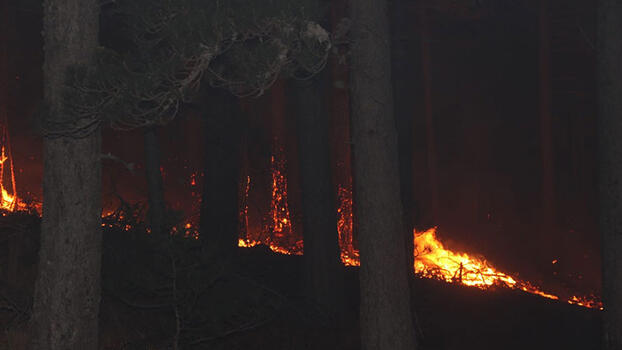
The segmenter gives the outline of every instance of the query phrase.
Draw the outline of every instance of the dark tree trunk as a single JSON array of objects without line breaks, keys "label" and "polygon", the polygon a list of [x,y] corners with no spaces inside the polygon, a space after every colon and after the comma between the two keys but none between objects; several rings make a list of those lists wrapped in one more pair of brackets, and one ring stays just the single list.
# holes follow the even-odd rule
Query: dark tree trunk
[{"label": "dark tree trunk", "polygon": [[[330,78],[331,82],[329,98],[331,105],[331,130],[330,139],[332,143],[331,154],[335,167],[334,176],[334,184],[341,185],[347,187],[351,187],[352,176],[351,165],[351,146],[350,127],[349,92],[347,87],[349,78],[348,65],[344,62],[340,62],[339,56],[335,55],[330,55],[328,65],[330,69]],[[347,16],[346,0],[335,0],[331,2],[331,30],[335,31],[342,18]]]},{"label": "dark tree trunk", "polygon": [[[77,349],[98,349],[98,321],[100,293],[101,237],[101,165],[100,156],[101,134],[99,130],[81,139],[65,136],[54,138],[46,137],[44,141],[43,211],[39,268],[35,290],[32,321],[31,349]],[[44,39],[45,43],[44,80],[44,96],[52,121],[62,119],[62,103],[63,85],[67,67],[74,64],[88,64],[97,45],[99,5],[98,1],[56,0],[45,0],[44,5]]]},{"label": "dark tree trunk", "polygon": [[622,186],[622,100],[622,21],[622,3],[617,0],[600,0],[598,12],[598,44],[597,48],[599,103],[598,125],[599,169],[599,199],[600,209],[599,228],[601,233],[603,280],[602,292],[604,308],[603,321],[603,345],[605,350],[617,350],[622,349]]},{"label": "dark tree trunk", "polygon": [[551,91],[551,34],[549,22],[548,7],[549,0],[541,0],[540,4],[539,23],[539,100],[541,155],[541,167],[542,171],[541,188],[541,230],[539,242],[541,263],[548,263],[553,245],[549,237],[553,237],[553,231],[555,228],[555,202],[554,179],[554,162],[552,124],[552,110],[551,106],[552,102]]},{"label": "dark tree trunk", "polygon": [[438,225],[440,218],[440,206],[437,165],[436,144],[432,99],[431,74],[431,63],[430,42],[426,9],[425,0],[420,0],[419,11],[419,24],[421,39],[420,38],[422,61],[422,70],[424,97],[424,112],[426,129],[427,159],[427,163],[430,203],[431,208],[429,218],[430,222],[426,225]]},{"label": "dark tree trunk", "polygon": [[353,37],[351,73],[352,127],[354,158],[356,217],[358,223],[361,264],[360,275],[361,305],[360,317],[362,348],[366,350],[411,350],[416,348],[415,336],[411,313],[408,276],[404,267],[406,263],[400,186],[397,138],[394,118],[391,76],[390,45],[387,0],[357,0],[350,4]]},{"label": "dark tree trunk", "polygon": [[413,272],[414,259],[413,232],[415,225],[414,219],[415,207],[414,199],[413,146],[413,119],[414,112],[411,107],[415,105],[412,102],[412,76],[409,69],[411,60],[408,54],[405,16],[406,8],[403,0],[394,0],[392,7],[392,59],[393,93],[395,104],[395,119],[398,136],[398,148],[400,171],[401,199],[404,212],[404,229],[406,252],[406,267],[409,274]]},{"label": "dark tree trunk", "polygon": [[206,117],[205,132],[206,142],[204,172],[204,186],[201,206],[200,221],[201,239],[204,243],[204,247],[211,253],[223,257],[229,258],[234,255],[238,244],[239,222],[239,192],[242,151],[242,131],[244,127],[242,115],[238,98],[223,90],[215,89],[210,91],[208,112]]},{"label": "dark tree trunk", "polygon": [[[329,91],[330,109],[330,124],[331,156],[333,167],[333,176],[336,194],[338,193],[336,205],[338,209],[338,228],[340,249],[350,255],[355,251],[356,242],[354,228],[352,224],[352,173],[351,154],[350,101],[348,85],[349,77],[348,64],[341,60],[340,55],[346,55],[341,51],[338,55],[329,55],[330,78],[331,84]],[[341,20],[347,16],[347,0],[336,0],[331,2],[330,10],[331,30],[336,31]]]},{"label": "dark tree trunk", "polygon": [[148,216],[151,228],[151,232],[155,237],[159,237],[166,232],[165,221],[165,204],[162,175],[161,172],[161,160],[158,137],[157,131],[156,127],[149,127],[144,130],[143,136],[144,140],[145,164],[145,172],[148,188],[149,209]]},{"label": "dark tree trunk", "polygon": [[8,15],[10,10],[8,1],[4,1],[2,5],[0,5],[0,121],[4,122],[7,118],[8,114],[9,92],[9,88],[8,84],[9,80],[9,60],[8,53],[9,47],[8,42],[10,38],[9,35],[9,18],[13,16]]},{"label": "dark tree trunk", "polygon": [[[8,1],[4,1],[0,6],[0,130],[2,131],[9,126],[7,123],[8,119],[10,98],[10,90],[9,86],[10,76],[9,57],[8,52],[13,26],[12,19],[15,14],[10,6]],[[18,240],[14,239],[9,239],[7,246],[7,263],[4,267],[4,281],[10,285],[16,285],[18,277],[17,273],[19,250]],[[0,136],[1,139],[5,136]]]},{"label": "dark tree trunk", "polygon": [[327,89],[326,75],[324,71],[320,75],[308,80],[291,82],[294,86],[295,112],[297,125],[300,174],[300,181],[302,193],[302,220],[304,244],[304,260],[305,290],[315,304],[329,313],[335,321],[339,318],[339,309],[343,306],[343,279],[338,242],[337,221],[335,202],[335,189],[333,185],[329,154],[330,150],[328,135],[328,112],[325,93]]}]

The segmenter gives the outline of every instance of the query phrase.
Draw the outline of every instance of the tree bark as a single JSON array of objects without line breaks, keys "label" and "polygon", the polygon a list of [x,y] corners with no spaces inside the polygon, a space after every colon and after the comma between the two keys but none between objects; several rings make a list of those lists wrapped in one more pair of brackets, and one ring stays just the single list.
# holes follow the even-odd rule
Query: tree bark
[{"label": "tree bark", "polygon": [[[65,136],[44,139],[43,211],[39,268],[35,290],[32,321],[31,349],[77,349],[98,349],[98,321],[100,294],[101,236],[101,167],[100,156],[101,134],[98,130],[86,137],[80,138]],[[97,1],[62,0],[45,0],[44,5],[44,38],[45,44],[44,77],[44,94],[51,120],[62,120],[62,98],[66,69],[75,64],[89,64],[97,44],[99,5]]]},{"label": "tree bark", "polygon": [[597,68],[599,96],[599,110],[597,126],[599,154],[599,203],[600,207],[599,224],[601,235],[603,280],[602,293],[604,307],[603,322],[603,348],[607,350],[622,349],[622,181],[622,97],[622,47],[622,2],[615,0],[600,0],[598,14]]},{"label": "tree bark", "polygon": [[239,222],[239,194],[242,148],[242,131],[242,116],[238,99],[227,91],[221,90],[211,90],[209,111],[206,117],[205,131],[206,139],[204,179],[204,186],[201,205],[200,224],[201,238],[208,251],[219,256],[230,258],[235,254],[238,244]]},{"label": "tree bark", "polygon": [[333,185],[329,154],[330,150],[328,134],[328,110],[326,104],[326,71],[306,81],[294,81],[295,114],[297,123],[301,189],[302,193],[302,220],[304,244],[304,259],[305,291],[316,305],[327,312],[335,322],[340,318],[340,310],[343,306],[343,280],[337,229],[337,216],[335,202],[335,189]]},{"label": "tree bark", "polygon": [[356,216],[358,221],[361,264],[360,273],[361,304],[360,319],[362,348],[366,350],[411,350],[416,348],[416,344],[410,304],[408,277],[404,267],[406,263],[400,185],[397,140],[394,118],[392,89],[388,15],[387,1],[383,0],[357,0],[350,4],[353,37],[351,70],[352,126],[354,157]]},{"label": "tree bark", "polygon": [[151,232],[154,237],[159,237],[166,232],[165,221],[165,204],[162,175],[161,172],[161,159],[157,131],[156,127],[149,127],[144,130],[143,136],[144,140],[145,164],[145,172],[148,188],[149,209],[148,216],[151,228]]}]

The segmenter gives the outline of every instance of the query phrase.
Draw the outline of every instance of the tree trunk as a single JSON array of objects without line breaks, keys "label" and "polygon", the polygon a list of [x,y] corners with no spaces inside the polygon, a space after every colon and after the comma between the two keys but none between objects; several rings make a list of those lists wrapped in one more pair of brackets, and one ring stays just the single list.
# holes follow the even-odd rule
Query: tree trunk
[{"label": "tree trunk", "polygon": [[[331,158],[333,166],[333,182],[335,186],[335,192],[338,193],[336,205],[338,209],[338,229],[340,250],[346,252],[350,257],[354,253],[356,241],[354,237],[355,233],[352,223],[353,218],[352,211],[352,175],[351,152],[350,101],[348,85],[349,77],[348,66],[346,62],[341,62],[340,56],[345,54],[339,51],[339,55],[330,55],[328,63],[330,70],[330,79],[331,83],[329,97],[331,107],[330,112],[330,131],[329,138],[331,142]],[[330,5],[331,31],[336,31],[341,20],[347,16],[347,0],[334,0]]]},{"label": "tree trunk", "polygon": [[[35,290],[32,321],[31,349],[77,349],[98,349],[98,321],[100,293],[101,237],[101,166],[100,155],[101,135],[99,129],[88,136],[81,138],[66,136],[44,138],[43,215],[41,229],[41,243],[38,274]],[[71,64],[89,64],[97,45],[99,5],[97,1],[59,0],[45,0],[44,5],[44,39],[45,43],[44,78],[44,94],[51,121],[62,120],[62,96],[66,70]]]},{"label": "tree trunk", "polygon": [[9,20],[11,16],[9,14],[10,8],[7,0],[0,6],[0,121],[4,122],[7,118],[8,114],[9,92],[9,60],[8,53],[9,47],[8,43],[10,39],[9,34]]},{"label": "tree trunk", "polygon": [[339,311],[343,306],[343,280],[338,241],[336,209],[335,204],[335,189],[333,185],[329,154],[330,150],[328,135],[328,113],[326,103],[326,72],[322,72],[319,76],[303,81],[294,81],[295,108],[298,136],[298,146],[300,170],[300,181],[302,193],[302,220],[304,243],[304,260],[305,290],[317,306],[326,311],[336,321],[340,315]]},{"label": "tree trunk", "polygon": [[386,0],[357,0],[350,4],[353,37],[351,72],[352,122],[354,157],[356,216],[358,223],[361,264],[360,273],[361,305],[360,318],[362,350],[411,350],[416,348],[416,344],[410,304],[408,277],[404,267],[406,263],[400,186],[397,138],[393,110],[388,14]]},{"label": "tree trunk", "polygon": [[540,254],[539,258],[541,263],[548,263],[553,245],[549,237],[553,236],[553,231],[555,228],[555,202],[554,179],[554,159],[552,127],[552,120],[551,73],[551,35],[549,22],[548,7],[549,0],[541,0],[540,4],[539,25],[539,100],[541,155],[541,167],[542,171],[541,188],[541,230],[539,240]]},{"label": "tree trunk", "polygon": [[156,127],[149,127],[144,130],[145,171],[148,188],[149,208],[148,217],[151,228],[151,232],[154,237],[159,237],[166,232],[165,221],[165,204],[162,175],[161,172],[161,159],[157,131]]},{"label": "tree trunk", "polygon": [[411,60],[407,48],[408,33],[405,18],[406,7],[403,0],[397,0],[393,2],[392,15],[392,67],[395,108],[395,117],[398,139],[398,150],[400,170],[401,199],[404,212],[404,229],[406,252],[406,267],[409,274],[413,272],[414,259],[413,232],[415,225],[415,219],[413,151],[413,120],[414,112],[410,106],[415,106],[412,102],[412,74],[409,68]]},{"label": "tree trunk", "polygon": [[[4,129],[8,127],[8,118],[10,98],[9,91],[10,72],[8,51],[9,49],[9,41],[13,33],[12,22],[10,22],[15,14],[10,6],[8,1],[4,1],[0,6],[0,132],[4,133]],[[17,270],[19,251],[18,239],[9,239],[7,245],[7,264],[3,267],[4,271],[4,275],[2,276],[7,284],[14,286],[17,284]],[[3,134],[0,138],[4,138]]]},{"label": "tree trunk", "polygon": [[419,22],[421,35],[422,75],[423,79],[424,101],[424,111],[426,128],[427,158],[428,179],[430,195],[430,215],[428,219],[432,221],[427,225],[438,225],[440,220],[440,205],[438,179],[436,148],[436,142],[433,111],[432,106],[431,67],[430,39],[429,36],[427,15],[425,4],[425,0],[420,0],[419,11]]},{"label": "tree trunk", "polygon": [[242,146],[241,130],[242,124],[242,116],[238,99],[225,90],[210,90],[209,102],[210,106],[205,125],[206,148],[205,153],[204,184],[201,207],[200,221],[201,239],[209,252],[219,256],[229,258],[234,255],[238,244],[239,222],[239,193]]},{"label": "tree trunk", "polygon": [[599,102],[598,127],[597,125],[599,154],[599,197],[600,210],[599,227],[601,235],[603,279],[602,292],[604,308],[603,321],[603,345],[605,350],[622,349],[622,186],[622,117],[622,64],[622,10],[622,3],[617,0],[600,0],[598,12],[598,37],[597,52]]}]

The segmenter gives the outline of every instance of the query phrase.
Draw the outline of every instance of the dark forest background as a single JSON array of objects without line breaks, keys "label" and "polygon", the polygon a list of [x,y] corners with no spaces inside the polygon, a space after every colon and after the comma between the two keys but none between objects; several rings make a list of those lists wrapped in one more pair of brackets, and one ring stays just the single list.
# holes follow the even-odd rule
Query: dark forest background
[{"label": "dark forest background", "polygon": [[[203,85],[191,102],[185,103],[172,121],[147,130],[120,131],[105,125],[102,129],[103,237],[101,303],[87,295],[87,302],[102,306],[99,312],[84,312],[101,333],[100,347],[158,346],[194,348],[356,349],[375,342],[370,335],[379,329],[407,349],[415,337],[423,349],[496,349],[502,342],[510,348],[597,348],[599,328],[616,327],[615,298],[601,291],[601,259],[615,268],[615,244],[604,244],[611,256],[602,256],[598,220],[605,241],[618,233],[615,190],[607,203],[608,189],[616,189],[617,179],[615,157],[615,111],[600,112],[597,126],[597,24],[615,25],[618,17],[598,23],[595,0],[389,0],[392,81],[405,235],[437,226],[439,239],[450,249],[486,258],[496,269],[527,282],[508,289],[496,284],[485,290],[418,277],[401,280],[399,225],[372,226],[399,212],[396,197],[379,192],[357,198],[365,190],[357,180],[369,175],[353,158],[375,159],[378,165],[396,153],[389,144],[381,153],[361,145],[375,137],[363,134],[365,118],[375,113],[363,96],[388,100],[379,86],[389,86],[388,79],[373,87],[351,67],[386,78],[389,62],[377,70],[347,53],[375,54],[357,50],[356,42],[366,42],[363,20],[353,22],[348,43],[331,52],[325,69],[308,82],[293,81],[285,72],[262,96],[241,98]],[[43,13],[39,0],[1,0],[0,9],[12,14],[0,16],[0,74],[9,78],[0,82],[0,120],[7,119],[20,199],[42,201],[43,141],[36,121],[41,117],[44,86],[49,99],[51,85],[44,82]],[[59,301],[53,294],[32,306],[39,237],[58,237],[41,223],[39,213],[2,214],[0,224],[0,322],[6,331],[0,344],[27,344],[26,325],[33,309]],[[318,189],[332,186],[337,190],[354,188],[354,210],[391,198],[395,210],[369,206],[358,219],[360,227],[362,268],[339,266],[336,248],[332,197]],[[287,242],[289,249],[305,236],[305,256],[275,254],[264,246],[235,249],[236,200],[242,208],[248,199],[248,232],[271,235],[272,242]],[[292,237],[284,237],[266,219],[271,207],[274,156],[284,163]],[[167,210],[147,212],[155,185],[148,188],[146,156],[147,133],[156,130]],[[323,171],[304,167],[314,160],[321,166],[323,150],[316,142],[325,130],[300,126],[328,114],[332,185]],[[102,6],[99,43],[114,49],[125,46],[111,14],[114,2]],[[349,15],[346,0],[320,2],[328,6],[322,25],[333,30]],[[202,234],[197,240],[179,235],[146,235],[147,227],[169,230],[174,224]],[[247,198],[235,198],[231,179],[240,175],[239,196],[248,175],[250,186]],[[526,286],[559,296],[559,302],[519,291]],[[602,25],[598,44],[614,42],[616,31]],[[589,309],[572,304],[571,295],[595,301]],[[612,182],[601,186],[602,211],[598,212],[597,179],[602,184],[605,173]],[[611,53],[598,57],[604,72],[617,72],[614,65],[606,66]],[[367,1],[367,10],[383,8],[385,1]],[[214,61],[216,65],[238,61],[224,55]],[[396,188],[395,182],[376,182],[378,188]],[[609,313],[597,310],[600,300],[611,306]],[[359,248],[356,216],[353,231],[355,249]],[[62,194],[60,181],[45,190]],[[376,115],[371,132],[386,119]],[[50,212],[64,206],[48,200]],[[461,267],[452,281],[463,283]],[[65,226],[60,221],[50,227],[60,232]],[[83,225],[71,232],[81,238]],[[211,174],[208,166],[224,166]],[[614,0],[601,0],[615,9]],[[390,56],[383,50],[378,61]],[[400,337],[392,331],[407,329]],[[387,260],[373,256],[380,251]]]},{"label": "dark forest background", "polygon": [[[413,155],[412,184],[403,185],[405,191],[412,191],[413,205],[409,210],[418,229],[439,226],[439,235],[450,247],[481,254],[503,270],[518,272],[551,287],[567,287],[574,290],[597,291],[599,284],[599,239],[596,233],[595,170],[595,2],[583,0],[564,1],[552,0],[547,15],[549,33],[539,31],[541,14],[537,2],[513,1],[490,2],[480,6],[475,1],[469,11],[454,7],[450,1],[438,2],[426,11],[429,88],[436,169],[431,172],[428,153],[430,132],[425,116],[425,87],[421,19],[415,1],[395,1],[402,10],[393,12],[394,17],[402,16],[393,41],[403,54],[394,58],[402,69],[395,77],[396,93],[405,98],[396,102],[402,152]],[[32,118],[41,97],[41,14],[33,3],[13,3],[16,11],[15,27],[5,34],[11,50],[10,67],[9,127],[17,172],[18,191],[25,197],[40,198],[41,162],[40,140],[32,129]],[[253,185],[249,220],[258,226],[266,210],[265,185],[269,180],[268,156],[270,149],[270,129],[279,129],[286,136],[292,219],[299,222],[299,192],[295,147],[295,126],[287,100],[286,85],[278,85],[259,99],[244,99],[243,105],[252,125],[249,137]],[[188,108],[176,120],[159,131],[166,198],[170,205],[190,216],[198,215],[203,146],[201,114]],[[134,176],[120,163],[104,162],[104,207],[112,210],[117,204],[115,192],[130,202],[146,201],[146,187],[142,175],[143,151],[140,131],[124,132],[104,130],[103,153],[111,153],[138,167]],[[539,40],[547,34],[550,41],[551,110],[554,189],[554,225],[543,233],[542,186],[540,83],[546,73],[539,70]],[[339,125],[339,110],[333,110],[333,147],[347,153],[347,142]],[[335,169],[337,179],[347,179],[347,164]],[[281,118],[275,117],[274,103],[284,105]],[[438,213],[434,213],[433,187],[438,191]],[[339,81],[326,94],[339,93]],[[193,175],[200,182],[192,186]]]}]

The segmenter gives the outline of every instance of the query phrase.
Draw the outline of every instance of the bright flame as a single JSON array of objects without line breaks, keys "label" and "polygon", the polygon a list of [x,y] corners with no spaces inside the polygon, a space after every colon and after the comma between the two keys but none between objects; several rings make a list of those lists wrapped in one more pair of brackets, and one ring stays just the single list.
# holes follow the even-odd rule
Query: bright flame
[{"label": "bright flame", "polygon": [[24,203],[20,201],[17,195],[13,159],[10,150],[10,143],[7,123],[5,119],[0,126],[0,196],[0,209],[11,211],[27,209],[27,207]]},{"label": "bright flame", "polygon": [[[558,296],[544,291],[530,282],[522,280],[500,271],[495,268],[483,258],[475,257],[465,253],[459,253],[446,249],[436,236],[436,228],[432,228],[422,232],[413,231],[413,236],[415,248],[414,253],[414,271],[419,277],[437,279],[449,283],[457,283],[482,289],[487,289],[493,286],[505,287],[519,290],[553,300],[561,300]],[[565,301],[570,304],[591,308],[603,309],[602,304],[595,296],[584,297],[578,296],[573,296]],[[341,254],[343,264],[347,266],[360,266],[358,250],[345,251],[343,244]],[[302,241],[298,249],[287,249],[269,241],[268,246],[273,252],[290,255],[302,255]],[[265,243],[258,241],[239,239],[239,247],[249,248]]]},{"label": "bright flame", "polygon": [[469,286],[486,287],[501,283],[505,284],[511,287],[517,286],[517,281],[510,276],[499,272],[484,259],[476,258],[464,253],[455,253],[444,248],[443,244],[436,238],[436,228],[432,228],[422,233],[414,233],[414,244],[415,248],[414,253],[414,271],[422,276],[440,279],[446,282],[458,282]]},{"label": "bright flame", "polygon": [[[533,284],[498,270],[483,258],[448,250],[436,236],[436,227],[422,232],[413,231],[414,249],[414,273],[420,277],[437,279],[450,283],[457,283],[482,289],[498,286],[519,290],[553,300],[561,299],[556,295],[545,292]],[[240,217],[244,231],[238,243],[239,247],[250,248],[261,244],[266,246],[276,253],[291,255],[301,255],[304,249],[302,237],[296,237],[293,231],[288,204],[287,179],[285,175],[286,166],[282,149],[275,140],[271,162],[272,184],[272,196],[270,208],[263,230],[259,235],[248,232],[248,193],[251,180],[247,175],[242,193]],[[337,229],[342,263],[347,266],[360,266],[359,251],[354,247],[353,230],[353,206],[351,186],[339,186],[338,189]],[[602,304],[595,296],[585,297],[573,296],[565,302],[591,308],[602,308]],[[551,264],[556,264],[558,260],[553,260]]]}]

